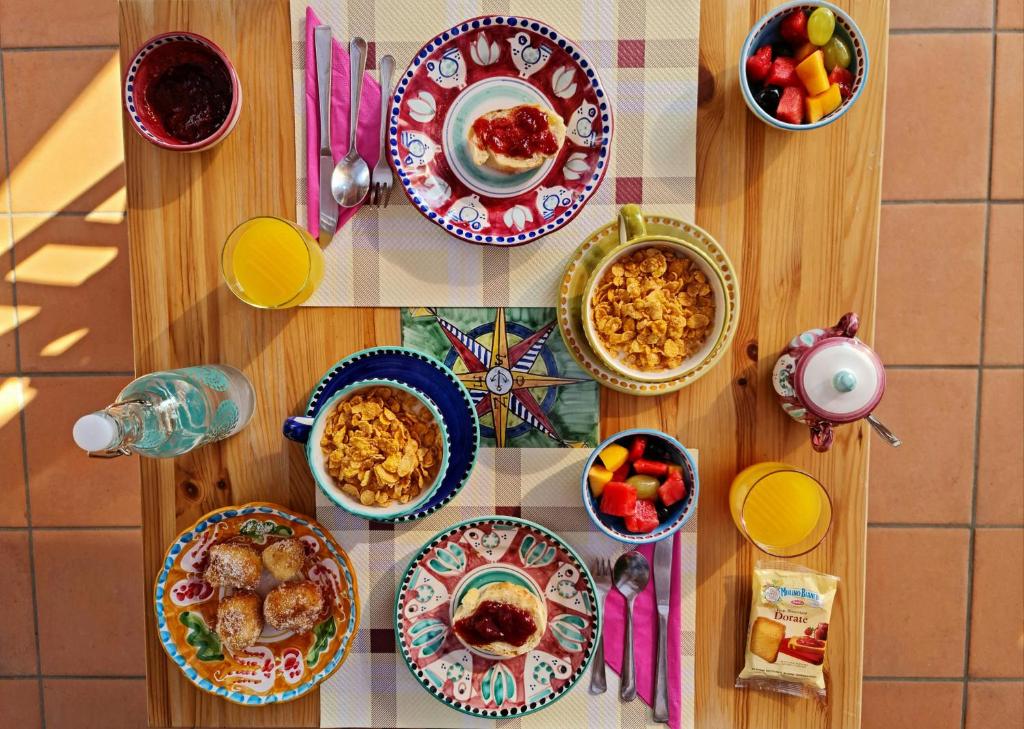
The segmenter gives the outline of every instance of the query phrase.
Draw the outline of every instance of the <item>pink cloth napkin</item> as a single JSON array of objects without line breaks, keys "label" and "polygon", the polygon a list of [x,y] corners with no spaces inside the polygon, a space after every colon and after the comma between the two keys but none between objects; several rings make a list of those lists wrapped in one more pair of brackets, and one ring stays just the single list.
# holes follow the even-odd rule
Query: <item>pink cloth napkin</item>
[{"label": "pink cloth napkin", "polygon": [[[652,568],[652,577],[646,589],[637,596],[634,605],[634,648],[636,659],[636,677],[638,696],[651,707],[654,703],[654,688],[657,654],[658,622],[654,575],[654,544],[645,544],[636,549],[647,558]],[[682,679],[680,635],[682,631],[680,585],[681,578],[681,538],[677,533],[673,538],[672,585],[669,611],[667,653],[667,684],[669,688],[669,726],[678,729],[681,725],[681,693],[678,689]],[[607,596],[603,632],[606,663],[614,671],[621,674],[625,623],[625,600],[614,587]]]},{"label": "pink cloth napkin", "polygon": [[[319,113],[315,57],[314,28],[322,23],[311,8],[307,8],[305,33],[306,41],[305,87],[307,142],[308,229],[315,238],[319,230]],[[350,64],[347,49],[340,44],[336,38],[332,38],[331,121],[331,146],[336,162],[347,154],[349,131]],[[379,127],[381,93],[379,83],[368,72],[364,75],[362,97],[357,134],[357,149],[372,169],[378,158],[380,147]],[[338,228],[347,222],[361,206],[351,208],[339,207]]]}]

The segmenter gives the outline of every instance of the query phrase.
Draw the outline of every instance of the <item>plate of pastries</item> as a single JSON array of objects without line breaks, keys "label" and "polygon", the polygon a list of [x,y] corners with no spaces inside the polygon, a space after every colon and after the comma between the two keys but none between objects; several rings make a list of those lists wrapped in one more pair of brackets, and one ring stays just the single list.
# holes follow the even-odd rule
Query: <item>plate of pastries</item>
[{"label": "plate of pastries", "polygon": [[359,609],[354,571],[349,558],[326,531],[311,519],[274,504],[259,502],[212,511],[179,535],[168,550],[156,580],[154,594],[158,633],[163,648],[189,679],[200,688],[239,704],[256,705],[288,701],[303,695],[333,673],[345,660],[358,627]]}]

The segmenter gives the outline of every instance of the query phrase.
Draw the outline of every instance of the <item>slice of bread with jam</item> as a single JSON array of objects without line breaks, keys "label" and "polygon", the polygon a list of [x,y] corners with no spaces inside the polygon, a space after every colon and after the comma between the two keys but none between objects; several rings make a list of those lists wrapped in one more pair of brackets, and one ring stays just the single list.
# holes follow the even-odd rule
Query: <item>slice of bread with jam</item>
[{"label": "slice of bread with jam", "polygon": [[515,107],[488,112],[475,120],[468,134],[469,146],[473,163],[506,173],[513,174],[538,168],[548,159],[557,155],[565,141],[566,129],[563,119],[553,110],[535,104],[526,104]]}]

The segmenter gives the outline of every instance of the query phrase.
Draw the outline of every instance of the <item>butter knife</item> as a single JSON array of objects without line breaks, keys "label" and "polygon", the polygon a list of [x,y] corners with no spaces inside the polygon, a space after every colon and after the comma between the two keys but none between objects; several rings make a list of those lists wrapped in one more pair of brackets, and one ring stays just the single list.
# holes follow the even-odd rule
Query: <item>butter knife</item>
[{"label": "butter knife", "polygon": [[654,557],[654,572],[659,628],[658,632],[657,655],[653,717],[655,721],[667,723],[669,719],[667,679],[667,654],[668,622],[671,586],[671,573],[673,554],[673,535],[656,543]]},{"label": "butter knife", "polygon": [[338,205],[331,192],[331,178],[335,164],[330,144],[331,63],[332,53],[332,32],[330,26],[317,26],[314,30],[315,53],[319,109],[319,227],[320,231],[319,240],[322,247],[330,242],[337,228],[338,216]]}]

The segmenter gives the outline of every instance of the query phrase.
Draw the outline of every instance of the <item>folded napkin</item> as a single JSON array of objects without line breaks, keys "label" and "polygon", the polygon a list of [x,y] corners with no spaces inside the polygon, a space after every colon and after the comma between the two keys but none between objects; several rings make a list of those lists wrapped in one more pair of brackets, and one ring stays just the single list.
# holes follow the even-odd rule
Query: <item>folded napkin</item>
[{"label": "folded napkin", "polygon": [[[322,23],[311,8],[307,8],[305,30],[305,103],[308,212],[307,228],[315,238],[319,230],[319,113],[315,55],[314,28]],[[348,51],[336,39],[332,38],[331,119],[331,148],[336,162],[346,155],[348,148],[350,105],[350,67]],[[357,133],[357,149],[372,169],[381,150],[379,128],[381,95],[379,83],[368,72],[364,74],[362,96]],[[339,207],[338,227],[343,226],[362,205],[351,208]]]},{"label": "folded napkin", "polygon": [[[653,707],[657,654],[658,620],[654,573],[654,544],[644,544],[637,549],[651,563],[652,577],[646,588],[635,599],[633,619],[637,693],[644,702]],[[678,638],[682,630],[681,611],[681,535],[677,533],[673,538],[673,555],[668,626],[667,683],[669,687],[678,686],[682,679],[680,642]],[[625,600],[614,587],[608,594],[604,622],[604,642],[606,662],[609,668],[621,674],[625,625]],[[682,718],[680,697],[682,692],[669,690],[669,727],[680,729]]]}]

